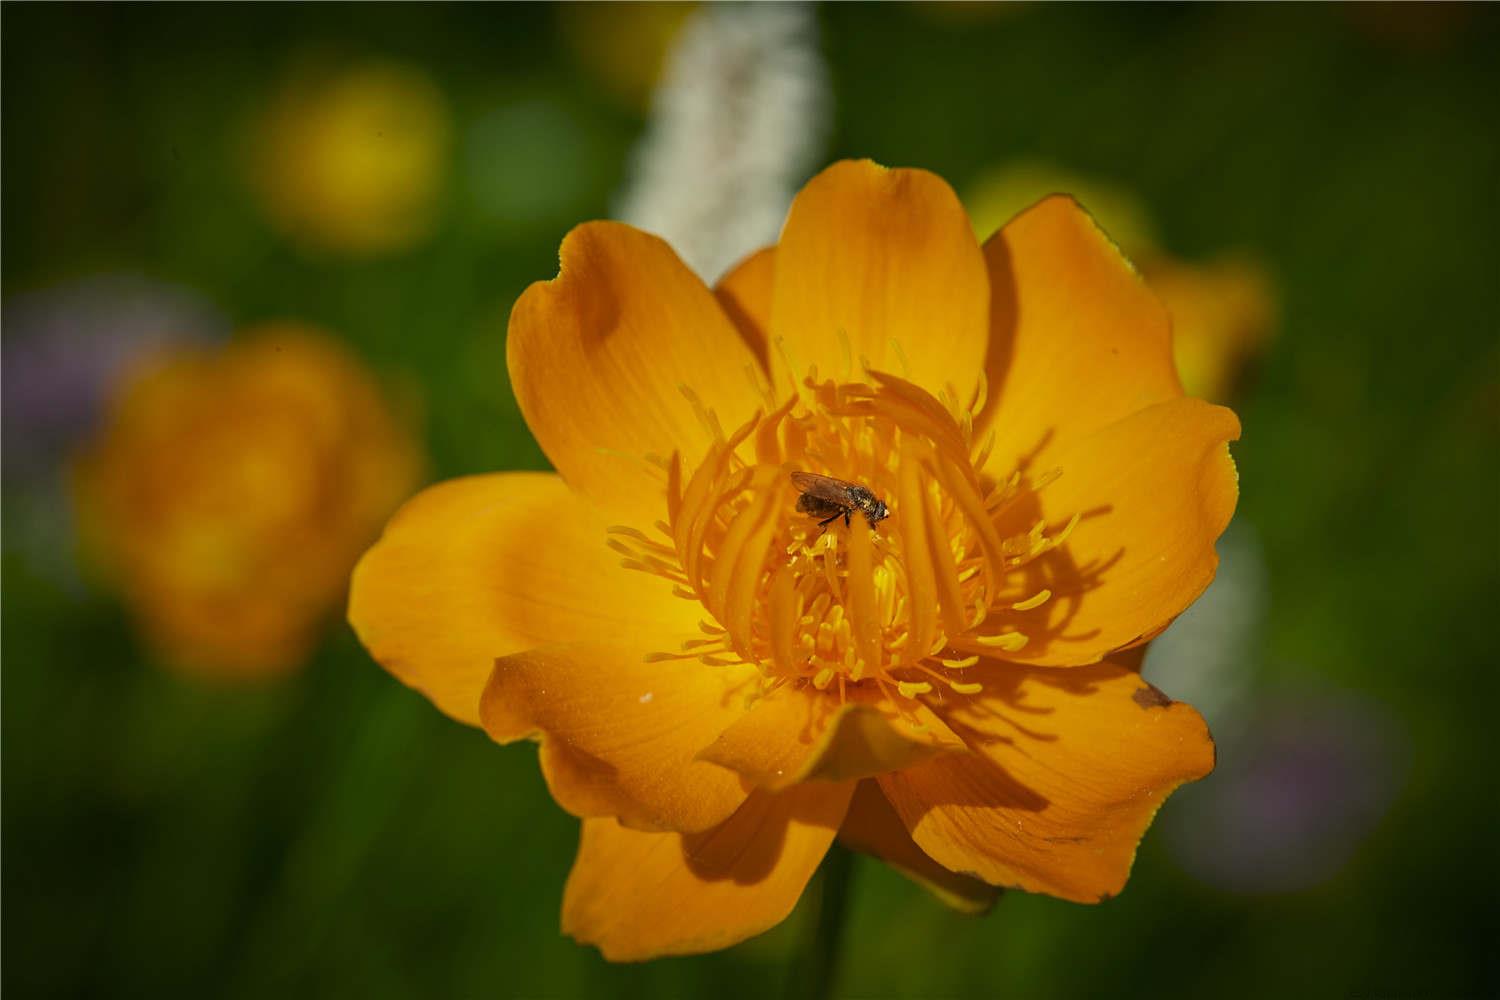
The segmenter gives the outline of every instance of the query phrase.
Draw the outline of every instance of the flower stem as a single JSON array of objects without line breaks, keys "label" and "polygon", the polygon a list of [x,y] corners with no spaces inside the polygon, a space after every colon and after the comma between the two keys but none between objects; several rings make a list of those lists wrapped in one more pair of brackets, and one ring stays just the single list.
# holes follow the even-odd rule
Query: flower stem
[{"label": "flower stem", "polygon": [[814,903],[810,932],[792,963],[785,993],[788,1000],[826,1000],[831,997],[840,959],[840,949],[853,871],[852,852],[835,843],[824,860]]}]

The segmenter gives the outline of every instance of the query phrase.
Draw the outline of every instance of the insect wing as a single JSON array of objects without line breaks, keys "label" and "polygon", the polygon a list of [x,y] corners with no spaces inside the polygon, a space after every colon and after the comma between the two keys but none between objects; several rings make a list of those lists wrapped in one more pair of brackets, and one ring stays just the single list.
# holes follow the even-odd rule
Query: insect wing
[{"label": "insect wing", "polygon": [[831,477],[805,472],[791,472],[790,478],[794,486],[804,494],[845,507],[850,505],[850,490],[854,484]]}]

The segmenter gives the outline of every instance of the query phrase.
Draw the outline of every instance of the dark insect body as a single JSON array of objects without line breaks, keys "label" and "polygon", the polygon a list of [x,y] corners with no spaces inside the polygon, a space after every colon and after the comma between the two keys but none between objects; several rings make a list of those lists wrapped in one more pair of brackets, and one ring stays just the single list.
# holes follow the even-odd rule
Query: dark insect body
[{"label": "dark insect body", "polygon": [[842,516],[847,527],[853,514],[857,512],[864,516],[872,529],[881,521],[890,516],[886,505],[866,487],[832,477],[803,472],[792,472],[790,476],[792,483],[800,492],[796,507],[798,511],[819,519],[819,526],[825,527]]}]

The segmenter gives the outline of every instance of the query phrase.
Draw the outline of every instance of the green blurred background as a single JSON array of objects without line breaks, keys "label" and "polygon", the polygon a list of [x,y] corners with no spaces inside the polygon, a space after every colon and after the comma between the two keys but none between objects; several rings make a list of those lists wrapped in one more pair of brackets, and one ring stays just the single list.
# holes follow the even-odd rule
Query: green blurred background
[{"label": "green blurred background", "polygon": [[[1238,530],[1264,580],[1263,612],[1241,634],[1219,773],[1167,803],[1122,897],[1093,908],[1011,893],[983,920],[952,915],[894,873],[860,858],[835,991],[848,996],[1472,996],[1500,994],[1496,971],[1495,624],[1500,605],[1500,340],[1497,336],[1498,10],[1489,8],[1035,6],[932,11],[896,4],[830,6],[816,13],[834,96],[827,154],[932,168],[962,191],[991,167],[1024,157],[1111,179],[1147,204],[1163,245],[1188,260],[1236,247],[1263,262],[1280,298],[1280,332],[1234,402],[1244,421]],[[72,546],[43,486],[6,463],[3,569],[3,985],[7,995],[764,996],[786,986],[817,892],[778,930],[721,954],[615,968],[557,933],[557,911],[577,826],[550,801],[529,748],[502,749],[442,716],[375,666],[340,623],[300,675],[251,686],[189,681],[153,665],[116,601],[69,567]],[[608,214],[646,120],[642,104],[613,87],[572,14],[547,6],[6,6],[3,15],[3,275],[5,300],[94,273],[130,273],[193,290],[234,325],[290,315],[336,330],[383,375],[422,400],[434,477],[545,465],[511,398],[504,367],[505,317],[521,288],[555,273],[558,240],[572,223]],[[293,68],[310,60],[392,60],[424,72],[445,101],[451,135],[432,232],[397,252],[357,255],[308,249],[270,225],[245,177],[247,124]],[[1274,812],[1295,831],[1281,855],[1236,868],[1235,849],[1265,847],[1259,822]],[[1320,820],[1318,810],[1365,781],[1354,819]],[[6,329],[6,395],[15,392],[15,330]],[[1333,859],[1293,878],[1276,877],[1319,851]]]}]

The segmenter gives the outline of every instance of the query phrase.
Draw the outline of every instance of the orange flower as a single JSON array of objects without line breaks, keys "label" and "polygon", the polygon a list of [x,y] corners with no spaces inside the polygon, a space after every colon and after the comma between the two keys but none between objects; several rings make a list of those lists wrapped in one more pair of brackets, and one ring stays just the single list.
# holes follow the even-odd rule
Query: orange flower
[{"label": "orange flower", "polygon": [[302,662],[346,585],[348,570],[398,502],[419,483],[420,452],[408,428],[395,418],[372,379],[340,345],[310,328],[287,324],[255,330],[219,353],[185,347],[164,355],[121,388],[103,429],[78,466],[76,481],[80,527],[90,553],[121,593],[146,634],[168,662],[183,669],[225,675],[257,675],[286,671]]},{"label": "orange flower", "polygon": [[[843,161],[814,178],[795,200],[779,244],[749,257],[711,293],[660,240],[617,223],[585,223],[563,240],[559,277],[530,287],[512,312],[507,356],[522,413],[561,474],[494,474],[444,483],[412,500],[355,570],[350,620],[376,659],[446,712],[504,742],[533,738],[553,797],[583,821],[581,847],[563,899],[563,930],[617,960],[716,949],[767,929],[786,917],[834,837],[888,861],[963,908],[982,909],[1002,885],[1093,903],[1121,890],[1143,831],[1170,790],[1211,770],[1213,747],[1201,716],[1140,680],[1132,651],[1177,616],[1209,583],[1238,488],[1226,445],[1240,430],[1231,411],[1184,397],[1172,362],[1166,313],[1088,215],[1066,196],[1041,201],[980,247],[951,188],[931,173]],[[797,506],[788,471],[800,469],[868,485],[892,511],[874,532],[860,516],[821,531]]]}]

